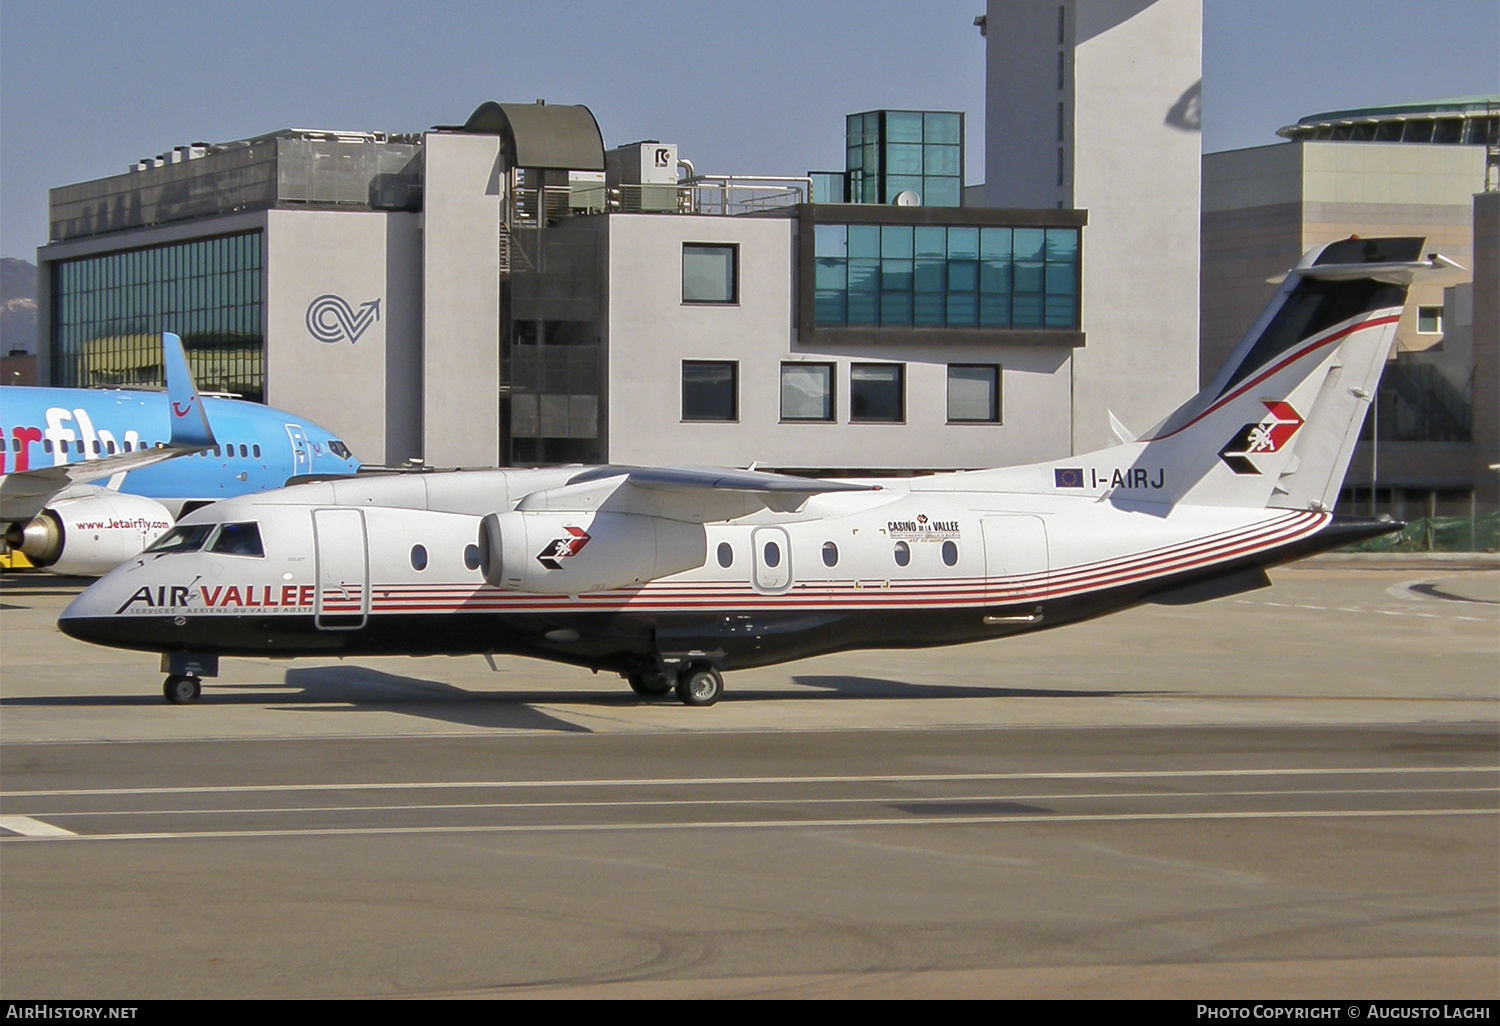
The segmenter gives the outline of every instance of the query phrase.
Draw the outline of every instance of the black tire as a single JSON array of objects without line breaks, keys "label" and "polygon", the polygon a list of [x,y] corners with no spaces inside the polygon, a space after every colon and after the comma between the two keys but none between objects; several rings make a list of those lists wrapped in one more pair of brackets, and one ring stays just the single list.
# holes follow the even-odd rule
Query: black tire
[{"label": "black tire", "polygon": [[626,678],[633,692],[643,697],[650,698],[659,698],[668,694],[673,688],[672,680],[660,672],[631,672]]},{"label": "black tire", "polygon": [[718,670],[710,666],[699,665],[686,668],[680,675],[676,684],[676,692],[679,699],[687,706],[708,706],[717,702],[723,695],[723,680]]},{"label": "black tire", "polygon": [[163,687],[163,693],[167,702],[177,705],[195,703],[201,695],[201,679],[195,676],[172,675],[166,678]]}]

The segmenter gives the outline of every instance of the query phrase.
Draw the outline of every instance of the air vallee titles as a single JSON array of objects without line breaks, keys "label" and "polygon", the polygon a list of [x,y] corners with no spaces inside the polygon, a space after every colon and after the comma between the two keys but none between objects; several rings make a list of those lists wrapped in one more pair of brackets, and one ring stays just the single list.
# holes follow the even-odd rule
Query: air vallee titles
[{"label": "air vallee titles", "polygon": [[145,552],[88,587],[60,616],[64,633],[104,645],[160,652],[168,701],[192,702],[223,656],[518,654],[619,673],[642,696],[675,695],[687,705],[709,705],[721,698],[724,672],[848,649],[937,646],[991,639],[1073,623],[1144,602],[1199,602],[1268,585],[1265,567],[1390,532],[1393,523],[1334,514],[1334,504],[1415,277],[1457,266],[1413,238],[1349,239],[1312,249],[1285,277],[1276,295],[1210,385],[1138,440],[1048,463],[893,480],[815,480],[747,470],[610,466],[452,472],[364,477],[308,484],[222,501],[189,515]]}]

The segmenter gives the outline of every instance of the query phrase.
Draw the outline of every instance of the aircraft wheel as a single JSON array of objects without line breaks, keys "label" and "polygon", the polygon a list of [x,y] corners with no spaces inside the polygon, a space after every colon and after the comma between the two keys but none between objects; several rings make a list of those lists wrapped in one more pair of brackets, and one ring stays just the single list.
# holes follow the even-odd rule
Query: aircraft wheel
[{"label": "aircraft wheel", "polygon": [[638,672],[629,673],[626,678],[633,692],[643,697],[654,698],[662,697],[670,692],[673,687],[672,681],[664,674],[657,672]]},{"label": "aircraft wheel", "polygon": [[677,697],[687,706],[706,706],[714,704],[723,696],[723,682],[721,674],[711,666],[698,665],[685,669],[679,677],[676,686]]},{"label": "aircraft wheel", "polygon": [[189,704],[197,701],[201,693],[201,679],[195,676],[172,675],[166,678],[163,688],[164,697],[170,704]]}]

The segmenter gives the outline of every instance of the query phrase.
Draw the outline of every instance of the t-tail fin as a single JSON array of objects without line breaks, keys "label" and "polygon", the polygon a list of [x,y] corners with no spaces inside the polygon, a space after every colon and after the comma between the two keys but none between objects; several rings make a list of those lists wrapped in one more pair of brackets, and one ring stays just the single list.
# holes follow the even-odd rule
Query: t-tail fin
[{"label": "t-tail fin", "polygon": [[1152,498],[1186,504],[1329,510],[1337,497],[1363,420],[1392,346],[1410,285],[1416,275],[1457,266],[1436,254],[1421,260],[1422,238],[1346,239],[1310,250],[1286,276],[1281,288],[1210,385],[1141,439],[1134,464],[1163,479],[1165,489]]}]

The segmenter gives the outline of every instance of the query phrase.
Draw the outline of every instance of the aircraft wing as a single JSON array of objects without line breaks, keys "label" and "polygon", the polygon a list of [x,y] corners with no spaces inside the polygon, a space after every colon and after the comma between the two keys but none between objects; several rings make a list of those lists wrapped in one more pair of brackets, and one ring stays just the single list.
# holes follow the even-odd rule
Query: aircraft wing
[{"label": "aircraft wing", "polygon": [[523,498],[516,508],[522,511],[604,511],[640,514],[693,523],[726,521],[767,509],[776,512],[797,512],[814,494],[880,490],[878,485],[818,480],[763,472],[723,468],[673,467],[624,467],[608,466],[582,471],[562,487],[534,493]]},{"label": "aircraft wing", "polygon": [[0,475],[0,522],[25,522],[38,515],[53,497],[70,486],[102,479],[210,448],[216,443],[200,397],[187,365],[180,338],[173,333],[163,333],[163,357],[170,411],[170,438],[165,445],[14,473]]}]

